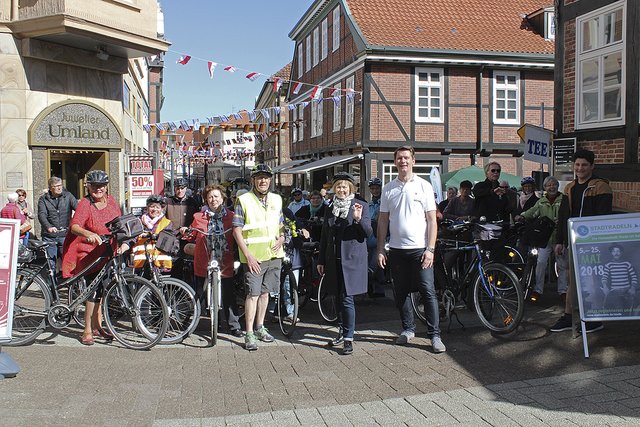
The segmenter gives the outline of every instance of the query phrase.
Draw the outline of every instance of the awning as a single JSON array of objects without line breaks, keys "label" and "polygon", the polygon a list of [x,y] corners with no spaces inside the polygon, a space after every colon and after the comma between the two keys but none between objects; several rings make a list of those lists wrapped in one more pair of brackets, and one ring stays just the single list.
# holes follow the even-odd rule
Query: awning
[{"label": "awning", "polygon": [[285,170],[299,165],[310,160],[311,159],[296,159],[298,160],[294,160],[287,162],[275,167],[272,169],[273,173],[280,173]]},{"label": "awning", "polygon": [[348,155],[336,156],[331,156],[325,157],[319,160],[315,161],[296,167],[287,170],[280,173],[294,174],[299,173],[304,173],[320,169],[328,168],[329,167],[335,165],[349,162],[353,160],[362,158],[361,154],[352,154]]}]

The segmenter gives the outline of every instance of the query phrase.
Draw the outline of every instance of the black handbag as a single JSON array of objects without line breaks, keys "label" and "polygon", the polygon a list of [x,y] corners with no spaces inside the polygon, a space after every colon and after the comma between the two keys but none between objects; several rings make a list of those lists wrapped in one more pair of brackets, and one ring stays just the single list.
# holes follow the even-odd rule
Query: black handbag
[{"label": "black handbag", "polygon": [[541,216],[532,221],[525,226],[523,237],[523,243],[535,247],[546,247],[551,236],[556,226],[555,221],[545,216]]},{"label": "black handbag", "polygon": [[156,242],[156,248],[160,251],[169,255],[177,255],[179,251],[180,247],[180,242],[176,235],[175,231],[169,229],[163,229],[158,235]]},{"label": "black handbag", "polygon": [[144,228],[139,218],[132,214],[127,214],[116,218],[106,224],[106,226],[112,234],[116,235],[118,243],[120,243],[137,237],[144,232]]}]

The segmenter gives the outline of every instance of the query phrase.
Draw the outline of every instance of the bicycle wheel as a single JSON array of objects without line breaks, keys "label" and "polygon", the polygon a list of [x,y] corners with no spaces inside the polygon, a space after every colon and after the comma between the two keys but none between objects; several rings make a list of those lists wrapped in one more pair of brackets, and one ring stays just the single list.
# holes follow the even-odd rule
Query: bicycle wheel
[{"label": "bicycle wheel", "polygon": [[220,284],[219,272],[214,272],[208,284],[207,296],[208,308],[210,317],[211,335],[211,340],[210,345],[214,347],[217,343],[217,338],[219,322],[219,306]]},{"label": "bicycle wheel", "polygon": [[199,322],[201,310],[200,301],[196,299],[194,290],[188,284],[181,280],[169,277],[161,277],[159,287],[163,294],[169,309],[169,316],[167,330],[161,341],[162,344],[173,344],[181,342],[195,330]]},{"label": "bicycle wheel", "polygon": [[[70,304],[86,289],[87,285],[86,281],[83,279],[72,282],[69,286],[68,293],[68,304]],[[85,304],[79,304],[72,313],[72,317],[77,324],[83,328],[84,328],[85,322],[84,318],[85,314]]]},{"label": "bicycle wheel", "polygon": [[498,251],[500,255],[496,258],[492,258],[491,261],[503,264],[509,268],[515,273],[518,278],[522,278],[524,276],[525,264],[525,256],[516,248],[508,245]]},{"label": "bicycle wheel", "polygon": [[162,340],[166,331],[169,317],[169,311],[161,291],[148,280],[135,276],[127,276],[111,282],[104,294],[103,301],[103,309],[105,322],[109,330],[119,342],[128,348],[141,350],[151,348]]},{"label": "bicycle wheel", "polygon": [[523,290],[523,299],[526,301],[534,290],[536,278],[536,269],[537,263],[535,259],[529,259],[527,261],[521,281],[521,285]]},{"label": "bicycle wheel", "polygon": [[426,324],[426,319],[424,302],[420,293],[421,292],[411,292],[411,302],[413,310],[415,314],[419,320]]},{"label": "bicycle wheel", "polygon": [[[286,273],[281,275],[281,280],[280,291],[278,297],[278,305],[277,303],[279,325],[282,332],[285,336],[290,337],[295,329],[298,320],[299,300],[297,289],[297,284],[294,272],[290,269],[286,271]],[[293,312],[289,315],[287,308],[287,300],[289,300],[290,305],[293,306]]]},{"label": "bicycle wheel", "polygon": [[327,289],[328,287],[327,282],[325,279],[327,275],[323,275],[320,280],[318,287],[318,305],[320,313],[324,320],[331,323],[337,321],[337,298],[335,294]]},{"label": "bicycle wheel", "polygon": [[523,293],[518,279],[511,269],[501,264],[492,263],[484,266],[484,272],[479,274],[474,285],[474,303],[478,317],[484,326],[496,333],[502,334],[514,331],[518,326],[524,314],[524,308]]},{"label": "bicycle wheel", "polygon": [[16,281],[15,298],[13,315],[12,340],[4,345],[11,346],[19,346],[33,343],[46,327],[47,314],[51,305],[52,297],[47,284],[44,279],[35,272],[25,269],[18,268],[16,276]]}]

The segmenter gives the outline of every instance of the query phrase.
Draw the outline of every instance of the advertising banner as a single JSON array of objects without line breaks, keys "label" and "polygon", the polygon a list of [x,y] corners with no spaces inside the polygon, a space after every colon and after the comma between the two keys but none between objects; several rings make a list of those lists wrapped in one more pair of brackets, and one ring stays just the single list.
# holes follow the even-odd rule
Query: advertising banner
[{"label": "advertising banner", "polygon": [[12,219],[0,219],[0,343],[11,341],[11,336],[15,291],[15,282],[16,276],[20,221]]},{"label": "advertising banner", "polygon": [[640,268],[640,213],[573,218],[569,220],[570,234],[581,321],[631,320],[640,318],[640,289],[638,279]]},{"label": "advertising banner", "polygon": [[129,156],[130,175],[149,175],[153,174],[153,156]]}]

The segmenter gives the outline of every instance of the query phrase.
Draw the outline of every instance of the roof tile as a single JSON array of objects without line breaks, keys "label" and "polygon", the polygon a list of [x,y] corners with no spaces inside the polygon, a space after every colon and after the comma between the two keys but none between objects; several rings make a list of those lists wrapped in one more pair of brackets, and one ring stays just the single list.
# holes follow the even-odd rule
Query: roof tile
[{"label": "roof tile", "polygon": [[528,25],[523,16],[550,5],[552,0],[383,0],[347,0],[351,13],[369,45],[392,46],[408,48],[510,53],[554,54],[554,42],[545,39]]}]

